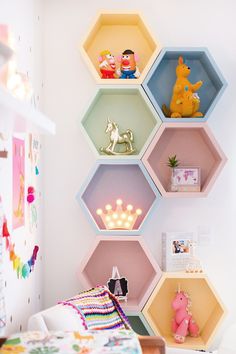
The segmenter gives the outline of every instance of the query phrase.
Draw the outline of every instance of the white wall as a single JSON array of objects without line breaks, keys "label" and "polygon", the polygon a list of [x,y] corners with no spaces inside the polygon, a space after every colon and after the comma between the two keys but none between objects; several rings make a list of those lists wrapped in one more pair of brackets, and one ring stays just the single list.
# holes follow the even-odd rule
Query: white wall
[{"label": "white wall", "polygon": [[235,181],[236,163],[235,131],[236,125],[235,115],[236,109],[235,91],[236,87],[236,68],[235,64],[236,52],[236,29],[235,24],[236,2],[232,0],[200,0],[196,1],[186,0],[176,1],[148,0],[112,1],[44,0],[43,44],[44,92],[44,109],[49,116],[54,117],[57,127],[57,135],[53,138],[47,138],[45,144],[45,165],[44,182],[46,203],[45,208],[44,303],[45,308],[57,302],[57,301],[76,294],[81,288],[76,274],[81,260],[94,240],[95,234],[75,199],[75,196],[93,164],[95,159],[80,131],[80,119],[95,89],[96,85],[79,53],[79,46],[98,10],[106,9],[138,10],[143,14],[153,33],[164,46],[204,46],[208,47],[229,84],[222,98],[212,113],[208,123],[228,158],[228,162],[209,195],[206,199],[163,199],[150,218],[143,233],[144,237],[157,260],[161,262],[160,239],[161,231],[196,231],[201,234],[210,233],[210,242],[204,245],[200,244],[200,255],[206,271],[228,310],[228,316],[217,336],[216,345],[224,328],[235,319],[236,313],[235,295],[236,291],[235,279],[236,275],[236,227],[235,223],[236,211],[236,185]]},{"label": "white wall", "polygon": [[[38,223],[38,229],[31,233],[29,229],[29,223],[26,203],[25,214],[26,226],[12,231],[12,137],[9,133],[7,142],[0,141],[0,148],[4,147],[9,151],[9,155],[7,159],[0,159],[0,194],[3,200],[3,205],[7,219],[12,242],[15,243],[15,253],[25,262],[30,259],[34,245],[38,244],[40,249],[34,270],[27,279],[17,279],[17,273],[13,270],[12,263],[9,259],[9,253],[5,248],[5,240],[3,240],[4,247],[3,264],[4,289],[7,319],[6,335],[18,331],[26,329],[28,317],[32,314],[40,310],[42,306],[42,262],[41,258],[42,250],[42,233],[40,230],[41,226]],[[15,39],[15,49],[17,54],[18,70],[28,75],[34,89],[37,107],[40,107],[41,102],[42,78],[41,66],[42,62],[41,49],[41,5],[40,0],[30,1],[32,0],[0,0],[0,24],[8,24]],[[40,176],[35,182],[35,175],[32,175],[28,156],[28,135],[22,134],[14,135],[25,140],[25,148],[26,154],[25,161],[25,193],[29,185],[33,184],[36,189],[36,197],[38,200],[37,208],[39,217],[41,213],[39,205],[41,189]],[[40,174],[42,174],[42,170],[39,166]]]}]

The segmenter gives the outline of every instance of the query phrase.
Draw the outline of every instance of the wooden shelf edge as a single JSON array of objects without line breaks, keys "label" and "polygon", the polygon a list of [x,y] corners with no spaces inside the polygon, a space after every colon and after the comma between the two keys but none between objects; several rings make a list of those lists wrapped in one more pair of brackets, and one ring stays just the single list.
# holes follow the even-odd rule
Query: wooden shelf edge
[{"label": "wooden shelf edge", "polygon": [[6,337],[0,337],[0,348],[2,346],[7,339]]},{"label": "wooden shelf edge", "polygon": [[165,342],[162,337],[154,336],[138,336],[139,340],[143,353],[144,354],[165,354]]}]

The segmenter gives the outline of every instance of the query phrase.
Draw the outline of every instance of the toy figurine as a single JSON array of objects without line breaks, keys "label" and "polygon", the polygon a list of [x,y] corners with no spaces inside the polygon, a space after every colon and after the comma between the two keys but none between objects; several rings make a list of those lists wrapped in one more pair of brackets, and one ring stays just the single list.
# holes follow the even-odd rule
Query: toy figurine
[{"label": "toy figurine", "polygon": [[[133,132],[129,129],[128,129],[123,133],[119,133],[119,129],[117,123],[113,122],[108,118],[107,122],[107,126],[105,132],[110,134],[110,142],[108,146],[104,148],[100,148],[101,151],[109,155],[128,155],[132,154],[135,150],[133,146],[133,140],[134,140],[133,136]],[[117,144],[124,144],[125,146],[125,151],[121,152],[116,152],[115,149]]]},{"label": "toy figurine", "polygon": [[186,272],[189,273],[199,273],[203,272],[200,260],[196,257],[195,253],[196,247],[196,242],[192,241],[190,241],[189,244],[189,260],[186,266]]},{"label": "toy figurine", "polygon": [[109,50],[105,50],[101,52],[99,57],[98,58],[100,64],[99,65],[100,71],[102,75],[101,74],[101,78],[106,79],[114,79],[115,77],[116,66],[114,57]]},{"label": "toy figurine", "polygon": [[174,337],[176,343],[182,343],[185,341],[185,337],[189,334],[193,337],[199,337],[199,327],[195,322],[189,309],[191,305],[191,301],[189,296],[185,291],[180,291],[180,286],[172,303],[172,307],[175,312],[175,316],[172,320],[172,325],[171,323],[172,330]]},{"label": "toy figurine", "polygon": [[191,69],[184,62],[183,58],[180,56],[178,60],[178,64],[176,68],[176,74],[177,78],[175,84],[173,88],[173,92],[170,104],[170,109],[163,103],[162,110],[166,117],[176,118],[187,117],[201,117],[204,115],[199,111],[200,103],[200,99],[196,92],[202,86],[203,82],[199,81],[194,84],[191,84],[187,77],[190,75]]},{"label": "toy figurine", "polygon": [[120,68],[118,71],[118,75],[119,75],[121,79],[135,79],[139,77],[140,75],[140,73],[136,63],[138,60],[138,56],[132,50],[128,49],[122,53],[122,57],[118,57],[118,61],[122,64],[120,64]]}]

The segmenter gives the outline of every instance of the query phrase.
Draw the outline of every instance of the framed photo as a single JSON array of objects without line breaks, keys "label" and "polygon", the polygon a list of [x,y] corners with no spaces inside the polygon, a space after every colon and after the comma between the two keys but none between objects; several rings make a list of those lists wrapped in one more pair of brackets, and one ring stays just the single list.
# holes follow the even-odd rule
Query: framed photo
[{"label": "framed photo", "polygon": [[113,266],[112,271],[112,275],[108,282],[107,283],[108,288],[112,294],[116,296],[119,300],[120,301],[127,301],[128,287],[128,281],[125,277],[121,277],[117,266]]},{"label": "framed photo", "polygon": [[200,169],[199,167],[174,167],[172,173],[171,189],[172,191],[183,192],[200,192],[201,188]]},{"label": "framed photo", "polygon": [[190,249],[189,248],[189,243],[192,241],[189,239],[180,239],[182,238],[174,240],[173,240],[171,244],[171,251],[172,255],[181,254],[189,254]]},{"label": "framed photo", "polygon": [[196,240],[196,234],[193,232],[162,232],[162,265],[163,271],[171,272],[174,271],[185,271],[186,267],[189,262],[190,258],[190,251],[189,244],[195,240]]}]

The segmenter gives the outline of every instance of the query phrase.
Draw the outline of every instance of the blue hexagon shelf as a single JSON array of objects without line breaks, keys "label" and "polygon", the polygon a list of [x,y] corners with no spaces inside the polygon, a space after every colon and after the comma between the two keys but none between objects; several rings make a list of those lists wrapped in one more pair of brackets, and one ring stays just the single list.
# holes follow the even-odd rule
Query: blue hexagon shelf
[{"label": "blue hexagon shelf", "polygon": [[[101,234],[118,235],[135,235],[140,234],[142,228],[151,210],[161,197],[159,192],[140,160],[111,160],[99,159],[95,165],[81,189],[76,198],[85,212],[97,233]],[[126,211],[127,204],[135,207],[131,213],[131,218],[134,214],[134,211],[138,208],[142,209],[142,214],[138,216],[133,226],[129,231],[121,226],[114,227],[110,229],[105,225],[100,215],[96,214],[98,209],[104,210],[104,214],[108,214],[105,211],[105,205],[111,205],[113,212],[116,208],[116,200],[120,198],[123,202],[122,208]],[[116,217],[108,219],[116,225]],[[124,215],[124,222],[127,221]]]},{"label": "blue hexagon shelf", "polygon": [[[214,107],[221,96],[224,90],[227,85],[225,80],[209,52],[207,48],[197,48],[164,48],[159,55],[156,60],[144,81],[143,86],[149,98],[163,122],[203,122],[208,119]],[[203,114],[203,117],[199,118],[171,118],[164,115],[162,111],[162,105],[165,104],[169,107],[173,86],[176,80],[176,72],[175,72],[179,56],[183,56],[185,63],[190,67],[191,72],[188,78],[191,83],[194,83],[201,80],[203,81],[203,85],[197,92],[200,98],[200,110]]]}]

